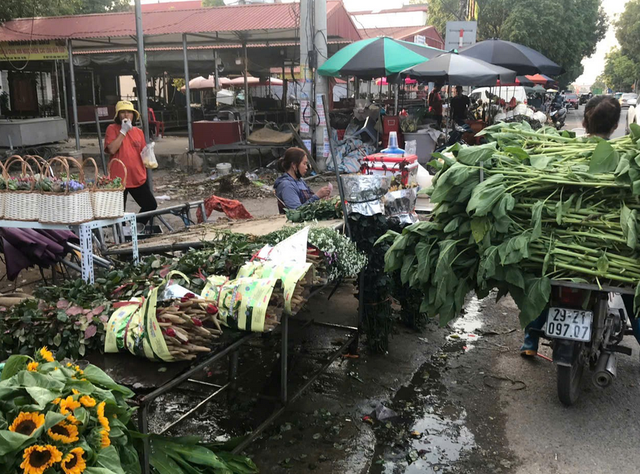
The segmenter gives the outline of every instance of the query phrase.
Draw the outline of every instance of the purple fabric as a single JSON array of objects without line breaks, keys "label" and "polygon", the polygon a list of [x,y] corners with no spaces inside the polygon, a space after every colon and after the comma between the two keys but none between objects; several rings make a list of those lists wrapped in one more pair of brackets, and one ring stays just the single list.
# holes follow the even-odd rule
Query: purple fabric
[{"label": "purple fabric", "polygon": [[78,242],[78,238],[71,231],[23,229],[11,228],[0,228],[0,234],[7,271],[8,280],[15,280],[21,271],[32,266],[49,267],[61,261],[69,251],[68,242]]}]

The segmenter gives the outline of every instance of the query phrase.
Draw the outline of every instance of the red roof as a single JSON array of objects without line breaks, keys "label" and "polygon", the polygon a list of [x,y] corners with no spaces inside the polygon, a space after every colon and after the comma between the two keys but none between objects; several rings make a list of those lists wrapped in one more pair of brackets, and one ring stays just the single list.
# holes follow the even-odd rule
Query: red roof
[{"label": "red roof", "polygon": [[370,10],[354,11],[348,12],[352,15],[360,15],[377,14],[396,13],[400,12],[423,11],[428,11],[428,5],[406,5],[401,8],[390,9],[376,10]]},{"label": "red roof", "polygon": [[[299,3],[273,3],[163,11],[149,11],[143,13],[143,25],[145,37],[164,35],[175,35],[204,33],[225,35],[228,40],[231,34],[238,41],[238,33],[259,32],[262,40],[283,38],[269,38],[268,32],[274,30],[288,30],[292,38],[296,36],[299,25]],[[0,41],[16,41],[70,39],[120,38],[125,37],[129,39],[136,34],[134,13],[130,12],[111,13],[11,20],[0,26]],[[360,36],[350,19],[346,20],[340,17],[348,16],[341,1],[329,1],[328,6],[328,36],[334,38],[344,34],[344,38],[354,41],[359,40]],[[122,46],[115,42],[112,46]],[[333,27],[339,31],[334,33]]]},{"label": "red roof", "polygon": [[154,3],[150,3],[142,4],[141,7],[142,12],[159,11],[183,10],[186,9],[197,9],[202,7],[202,0],[189,0],[191,1],[170,2]]},{"label": "red roof", "polygon": [[445,45],[443,39],[433,26],[411,26],[409,27],[364,28],[360,28],[359,31],[363,38],[373,38],[383,36],[390,37],[399,40],[403,40],[413,42],[415,34],[425,36],[425,41],[428,46],[443,49]]}]

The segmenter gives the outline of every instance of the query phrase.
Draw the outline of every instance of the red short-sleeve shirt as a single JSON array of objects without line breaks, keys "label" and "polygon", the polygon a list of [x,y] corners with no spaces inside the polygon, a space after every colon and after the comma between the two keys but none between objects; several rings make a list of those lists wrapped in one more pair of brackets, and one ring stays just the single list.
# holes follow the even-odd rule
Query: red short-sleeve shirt
[{"label": "red short-sleeve shirt", "polygon": [[[146,182],[147,176],[146,169],[142,161],[141,152],[146,145],[144,135],[141,129],[134,127],[127,134],[117,152],[110,157],[116,158],[122,161],[127,168],[126,188],[135,188],[141,186]],[[120,132],[120,125],[112,124],[107,127],[105,138],[105,151],[110,143],[115,140]],[[124,171],[118,163],[114,163],[112,167],[112,177],[121,177],[124,181]]]}]

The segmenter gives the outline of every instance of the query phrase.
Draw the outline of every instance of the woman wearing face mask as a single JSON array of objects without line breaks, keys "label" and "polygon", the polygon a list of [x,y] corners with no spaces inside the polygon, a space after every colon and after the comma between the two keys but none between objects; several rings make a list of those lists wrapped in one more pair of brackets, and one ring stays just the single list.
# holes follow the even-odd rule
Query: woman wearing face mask
[{"label": "woman wearing face mask", "polygon": [[[152,190],[147,180],[147,172],[140,153],[146,144],[144,134],[141,129],[133,126],[134,120],[140,117],[130,101],[119,101],[116,105],[116,114],[114,118],[115,123],[108,126],[105,136],[105,151],[109,154],[111,159],[118,159],[124,163],[127,172],[124,195],[125,204],[129,193],[140,207],[140,213],[157,209],[157,203]],[[112,176],[124,178],[124,171],[119,163],[115,162],[112,167]],[[139,223],[145,223],[148,219],[141,219]]]},{"label": "woman wearing face mask", "polygon": [[325,186],[319,190],[314,194],[306,183],[302,178],[307,172],[309,168],[308,160],[305,152],[299,148],[294,147],[287,149],[283,157],[278,160],[278,168],[285,173],[277,178],[275,182],[274,187],[278,201],[279,212],[284,215],[284,209],[295,209],[308,202],[313,202],[323,198],[328,198],[331,193],[331,186]]}]

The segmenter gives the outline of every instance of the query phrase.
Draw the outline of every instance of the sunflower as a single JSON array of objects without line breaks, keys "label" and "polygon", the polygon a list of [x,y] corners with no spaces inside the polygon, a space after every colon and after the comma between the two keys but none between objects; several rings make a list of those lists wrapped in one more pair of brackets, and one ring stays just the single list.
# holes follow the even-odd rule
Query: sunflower
[{"label": "sunflower", "polygon": [[38,445],[28,447],[23,453],[23,461],[20,467],[24,470],[24,474],[42,474],[49,468],[62,460],[62,454],[56,447],[49,445],[42,446]]},{"label": "sunflower", "polygon": [[48,434],[53,440],[61,442],[65,444],[70,444],[75,442],[79,440],[78,433],[78,429],[75,425],[66,423],[65,422],[61,422],[51,427],[47,432]]},{"label": "sunflower", "polygon": [[74,389],[72,389],[72,394],[77,395],[81,393],[78,390]]},{"label": "sunflower", "polygon": [[65,474],[81,474],[86,468],[86,463],[83,457],[85,453],[83,449],[78,447],[70,451],[66,457],[62,460],[61,467]]},{"label": "sunflower", "polygon": [[101,448],[106,448],[110,446],[111,442],[109,436],[109,431],[106,429],[104,429],[100,431],[101,441]]},{"label": "sunflower", "polygon": [[111,430],[110,429],[109,420],[105,417],[104,413],[106,404],[104,401],[99,404],[97,409],[98,421],[107,432]]},{"label": "sunflower", "polygon": [[89,408],[96,406],[96,400],[94,399],[90,396],[83,396],[81,397],[80,397],[79,401],[84,407]]},{"label": "sunflower", "polygon": [[15,419],[12,424],[9,428],[10,431],[18,433],[29,436],[36,430],[40,427],[45,423],[45,415],[37,413],[33,413],[21,412]]},{"label": "sunflower", "polygon": [[32,372],[36,372],[38,368],[39,364],[38,362],[32,361],[34,362],[30,362],[27,366],[27,370]]},{"label": "sunflower", "polygon": [[64,415],[70,414],[70,410],[72,411],[76,409],[81,407],[81,403],[74,400],[72,396],[68,396],[67,398],[60,401],[60,413]]},{"label": "sunflower", "polygon": [[59,398],[57,398],[55,399],[51,402],[53,405],[58,405],[61,401],[63,399]]},{"label": "sunflower", "polygon": [[54,362],[54,360],[55,360],[51,351],[49,351],[47,346],[44,346],[44,347],[40,349],[39,353],[43,360],[47,362]]},{"label": "sunflower", "polygon": [[75,425],[79,425],[80,423],[80,421],[72,415],[68,415],[66,419],[67,422]]}]

